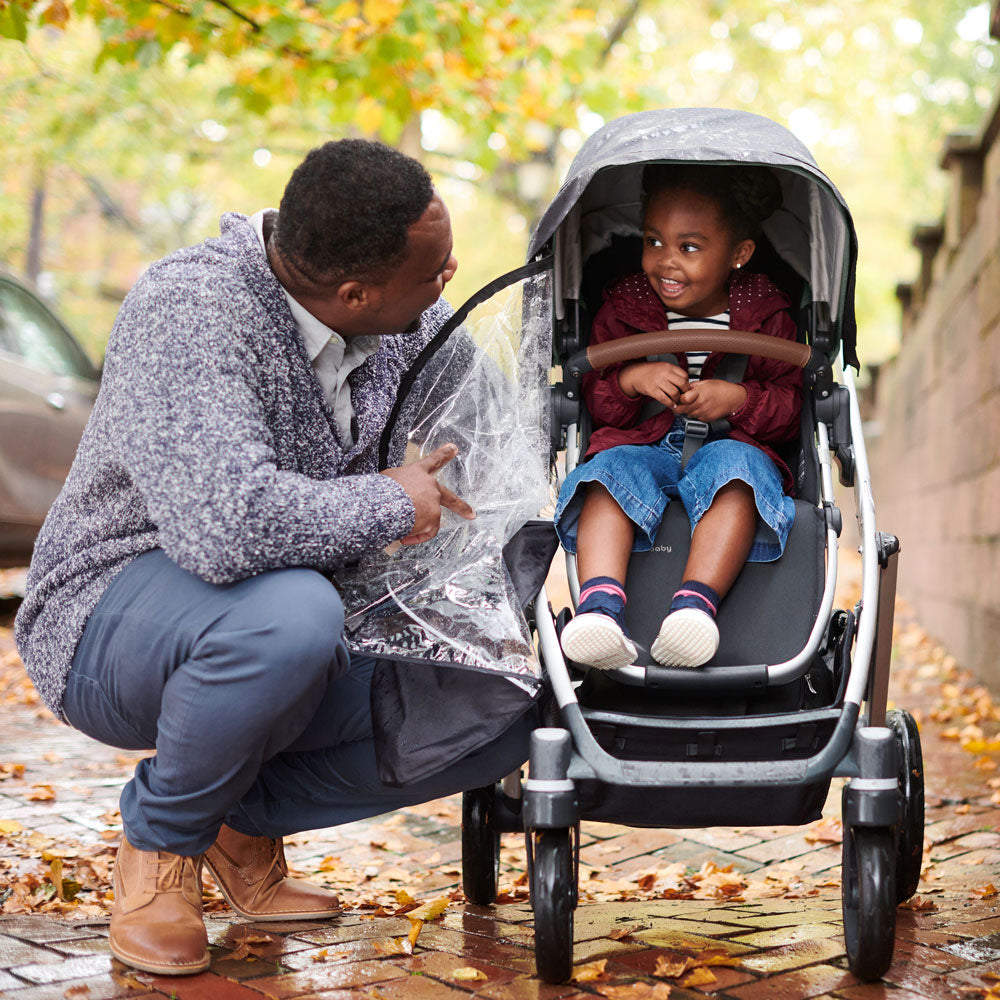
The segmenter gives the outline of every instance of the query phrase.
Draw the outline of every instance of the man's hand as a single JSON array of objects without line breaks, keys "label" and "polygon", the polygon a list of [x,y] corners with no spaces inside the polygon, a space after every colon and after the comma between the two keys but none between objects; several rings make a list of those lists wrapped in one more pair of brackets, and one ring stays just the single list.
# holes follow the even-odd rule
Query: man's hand
[{"label": "man's hand", "polygon": [[437,534],[440,526],[441,508],[445,507],[470,520],[476,516],[471,506],[437,481],[436,474],[459,453],[455,444],[445,444],[418,461],[406,466],[383,470],[382,474],[394,479],[405,491],[414,503],[416,515],[412,532],[401,540],[402,544],[409,545],[427,541]]},{"label": "man's hand", "polygon": [[730,416],[742,408],[747,398],[747,390],[740,384],[718,379],[708,379],[693,383],[681,394],[679,404],[674,407],[674,412],[707,422]]},{"label": "man's hand", "polygon": [[618,372],[618,385],[626,395],[632,398],[642,395],[653,399],[672,409],[679,400],[680,395],[689,386],[686,372],[678,366],[667,362],[641,362],[627,365]]}]

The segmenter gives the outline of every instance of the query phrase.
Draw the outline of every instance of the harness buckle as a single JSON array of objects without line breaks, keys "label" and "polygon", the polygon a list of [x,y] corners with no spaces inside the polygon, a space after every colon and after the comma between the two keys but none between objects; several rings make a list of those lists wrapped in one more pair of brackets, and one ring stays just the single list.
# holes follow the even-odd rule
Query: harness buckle
[{"label": "harness buckle", "polygon": [[704,421],[696,419],[688,418],[685,424],[685,436],[697,439],[700,443],[704,441],[710,432],[711,428],[710,424]]}]

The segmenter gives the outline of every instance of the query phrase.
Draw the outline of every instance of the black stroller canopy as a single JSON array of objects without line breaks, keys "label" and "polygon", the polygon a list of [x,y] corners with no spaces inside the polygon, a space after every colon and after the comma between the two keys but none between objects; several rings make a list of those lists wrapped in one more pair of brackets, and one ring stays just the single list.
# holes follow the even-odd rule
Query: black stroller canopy
[{"label": "black stroller canopy", "polygon": [[640,196],[642,166],[653,161],[681,161],[720,164],[756,164],[774,168],[783,188],[783,206],[764,225],[764,232],[777,253],[809,284],[813,300],[828,302],[836,334],[843,345],[845,363],[857,366],[854,293],[857,240],[847,203],[801,142],[789,130],[767,118],[749,112],[711,108],[684,108],[641,112],[613,120],[589,137],[573,160],[564,183],[543,216],[530,242],[529,260],[551,243],[555,252],[556,310],[561,313],[563,300],[579,298],[583,264],[616,235],[637,235],[641,229]]}]

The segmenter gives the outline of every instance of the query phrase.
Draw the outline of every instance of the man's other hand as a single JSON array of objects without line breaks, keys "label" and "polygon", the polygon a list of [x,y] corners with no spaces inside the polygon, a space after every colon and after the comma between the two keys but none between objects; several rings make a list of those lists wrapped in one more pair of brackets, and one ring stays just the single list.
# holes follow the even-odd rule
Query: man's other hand
[{"label": "man's other hand", "polygon": [[394,479],[405,491],[414,503],[415,519],[412,532],[401,540],[402,544],[409,545],[427,541],[437,534],[440,526],[441,508],[445,507],[470,520],[476,516],[471,506],[436,480],[436,474],[459,453],[457,446],[450,443],[440,447],[418,461],[406,466],[383,470],[382,474]]}]

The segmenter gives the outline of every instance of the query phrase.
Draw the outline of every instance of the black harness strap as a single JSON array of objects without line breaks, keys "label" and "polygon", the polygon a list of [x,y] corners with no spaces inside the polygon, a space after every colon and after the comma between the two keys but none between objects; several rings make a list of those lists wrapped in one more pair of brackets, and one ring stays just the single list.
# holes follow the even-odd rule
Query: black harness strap
[{"label": "black harness strap", "polygon": [[[722,437],[732,429],[727,418],[720,418],[710,423],[689,418],[685,422],[685,435],[681,459],[682,472],[692,456],[710,436],[714,438]],[[741,383],[744,377],[749,357],[743,354],[725,354],[721,359],[712,377],[735,383]]]}]

